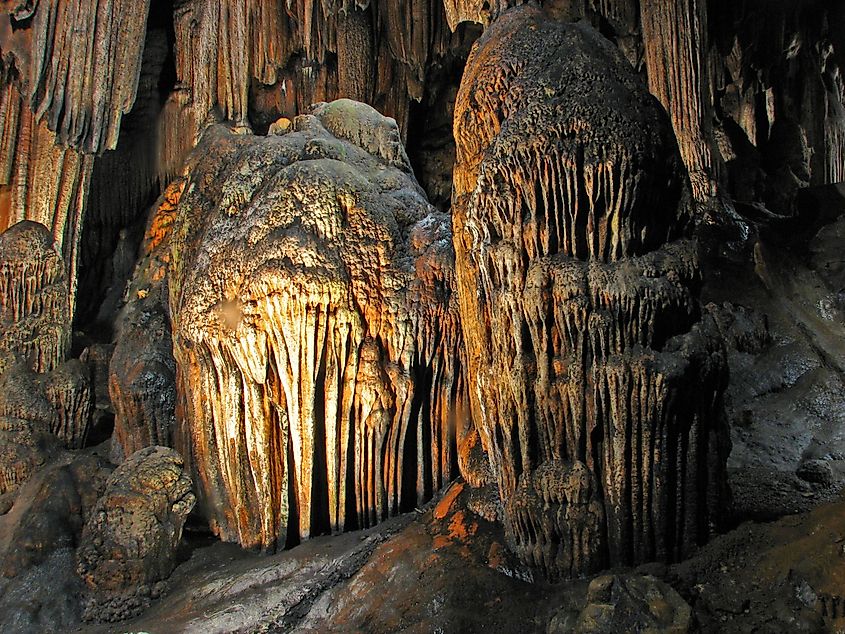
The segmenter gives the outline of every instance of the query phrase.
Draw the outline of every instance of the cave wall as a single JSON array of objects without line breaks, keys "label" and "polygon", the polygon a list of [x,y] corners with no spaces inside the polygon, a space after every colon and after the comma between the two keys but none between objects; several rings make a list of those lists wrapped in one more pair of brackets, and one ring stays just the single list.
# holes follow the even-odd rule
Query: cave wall
[{"label": "cave wall", "polygon": [[[113,259],[116,251],[138,249],[144,212],[176,172],[206,124],[227,120],[262,133],[279,116],[293,117],[314,102],[346,97],[366,102],[397,121],[424,188],[441,208],[448,207],[443,166],[453,161],[454,145],[446,125],[463,62],[478,31],[514,2],[437,1],[345,3],[243,3],[158,0],[110,3],[88,0],[71,3],[6,2],[0,22],[0,106],[4,140],[0,152],[0,229],[26,217],[50,226],[63,251],[73,301],[80,273],[83,279],[82,323],[110,320],[114,302],[99,312],[110,284],[120,291],[130,268]],[[797,189],[843,181],[845,126],[841,5],[830,0],[640,3],[629,0],[551,0],[543,4],[556,19],[589,21],[622,50],[669,112],[697,201],[709,204],[729,198],[764,205],[776,213],[791,214]]]}]

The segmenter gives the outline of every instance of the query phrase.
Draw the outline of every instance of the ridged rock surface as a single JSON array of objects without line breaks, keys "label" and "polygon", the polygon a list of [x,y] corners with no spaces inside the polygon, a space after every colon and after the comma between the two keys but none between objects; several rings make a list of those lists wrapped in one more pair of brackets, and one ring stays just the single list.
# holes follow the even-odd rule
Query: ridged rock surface
[{"label": "ridged rock surface", "polygon": [[221,127],[209,129],[189,168],[190,178],[177,210],[169,280],[178,384],[180,388],[184,453],[190,456],[202,507],[220,538],[269,549],[314,534],[370,525],[391,514],[414,507],[451,478],[456,471],[455,428],[463,416],[460,334],[453,291],[453,256],[448,218],[429,205],[412,175],[395,123],[364,104],[342,100],[315,106],[310,114],[296,117],[282,136],[255,137],[234,134]]},{"label": "ridged rock surface", "polygon": [[53,239],[46,227],[32,221],[22,221],[0,234],[0,377],[0,436],[4,441],[0,447],[0,493],[14,490],[55,454],[58,444],[51,434],[59,437],[68,448],[80,448],[85,445],[91,418],[93,396],[89,372],[78,360],[66,361],[70,345],[70,306],[63,262],[54,247]]},{"label": "ridged rock surface", "polygon": [[0,349],[20,359],[34,372],[47,372],[53,370],[66,359],[70,345],[70,307],[63,263],[53,244],[53,239],[46,227],[36,222],[22,221],[0,234],[0,328],[3,332]]},{"label": "ridged rock surface", "polygon": [[49,0],[41,2],[7,2],[0,10],[0,136],[0,230],[26,218],[50,226],[65,261],[71,299],[75,296],[79,244],[95,154],[116,148],[121,120],[135,102],[144,46],[149,0]]},{"label": "ridged rock surface", "polygon": [[185,520],[195,504],[195,497],[191,490],[191,480],[184,468],[183,460],[174,450],[163,447],[148,447],[133,454],[109,476],[105,489],[84,527],[77,552],[78,565],[77,570],[88,588],[84,618],[88,620],[113,621],[132,616],[148,602],[152,586],[166,579],[172,571]]},{"label": "ridged rock surface", "polygon": [[235,3],[219,0],[204,1],[188,0],[175,10],[176,63],[179,88],[175,98],[193,110],[193,118],[200,131],[205,124],[223,118],[241,126],[266,126],[276,117],[305,111],[311,103],[343,97],[367,102],[386,114],[396,118],[404,134],[412,100],[422,100],[429,69],[441,61],[451,47],[461,46],[462,33],[452,34],[447,25],[443,4],[438,0],[413,0],[326,3],[299,0],[286,4],[253,0]]},{"label": "ridged rock surface", "polygon": [[453,196],[456,260],[473,414],[499,486],[507,528],[518,554],[553,578],[584,574],[605,566],[679,557],[706,537],[721,491],[724,466],[721,401],[726,375],[723,350],[711,319],[702,316],[696,296],[699,280],[694,245],[682,239],[687,196],[677,149],[666,118],[619,52],[589,26],[553,23],[538,8],[524,7],[503,14],[482,36],[470,57],[456,104],[455,133],[458,149]]},{"label": "ridged rock surface", "polygon": [[61,444],[70,449],[80,449],[85,445],[89,431],[93,406],[92,386],[87,368],[77,360],[68,361],[49,373],[36,375],[23,364],[5,357],[0,359],[0,435],[4,442],[0,444],[0,493],[16,488],[53,457]]}]

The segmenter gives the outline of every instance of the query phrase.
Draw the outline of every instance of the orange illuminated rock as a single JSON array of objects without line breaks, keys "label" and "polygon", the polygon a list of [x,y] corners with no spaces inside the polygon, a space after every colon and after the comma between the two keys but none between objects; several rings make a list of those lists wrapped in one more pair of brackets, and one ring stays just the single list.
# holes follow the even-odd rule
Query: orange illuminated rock
[{"label": "orange illuminated rock", "polygon": [[293,538],[369,525],[422,502],[455,475],[457,465],[456,442],[465,422],[459,327],[453,287],[453,257],[449,219],[429,205],[412,174],[394,121],[357,102],[341,100],[315,106],[309,114],[296,117],[284,134],[265,137],[235,134],[222,127],[210,128],[189,165],[190,177],[178,208],[172,239],[170,302],[181,402],[179,443],[192,465],[203,509],[221,538],[271,549]]},{"label": "orange illuminated rock", "polygon": [[695,246],[682,238],[687,220],[687,183],[668,121],[617,49],[589,27],[551,22],[538,8],[528,7],[508,11],[492,24],[473,49],[456,103],[454,132],[458,147],[453,195],[456,265],[474,420],[498,484],[508,530],[522,559],[554,578],[584,574],[611,565],[678,557],[705,538],[722,490],[724,466],[721,396],[726,376],[722,346],[710,317],[703,316],[697,297],[699,277]]}]

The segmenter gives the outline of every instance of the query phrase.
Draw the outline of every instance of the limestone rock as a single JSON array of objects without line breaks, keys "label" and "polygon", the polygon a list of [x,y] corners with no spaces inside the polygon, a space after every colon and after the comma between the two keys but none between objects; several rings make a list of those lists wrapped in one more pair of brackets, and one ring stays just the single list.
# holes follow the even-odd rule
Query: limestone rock
[{"label": "limestone rock", "polygon": [[25,482],[57,453],[59,448],[57,440],[39,425],[30,421],[2,415],[0,419],[0,495],[12,492]]},{"label": "limestone rock", "polygon": [[111,474],[106,484],[105,491],[85,524],[77,553],[78,571],[89,591],[84,616],[86,620],[112,621],[132,616],[148,601],[151,586],[168,578],[175,564],[175,554],[180,541],[185,520],[196,501],[191,489],[191,480],[184,468],[182,459],[174,450],[162,447],[148,447],[133,454]]},{"label": "limestone rock", "polygon": [[587,25],[553,23],[537,7],[525,6],[502,14],[478,41],[469,60],[456,104],[455,133],[458,149],[453,192],[453,221],[462,323],[467,344],[473,416],[499,486],[508,532],[518,554],[553,578],[580,575],[609,565],[679,557],[705,538],[723,490],[725,449],[721,396],[726,378],[723,347],[713,320],[703,315],[697,296],[700,283],[695,246],[682,238],[687,217],[687,183],[667,119],[617,50]]},{"label": "limestone rock", "polygon": [[466,422],[457,309],[453,287],[453,259],[448,218],[429,206],[411,173],[395,122],[362,104],[340,99],[295,118],[285,134],[261,138],[234,134],[221,127],[209,129],[189,166],[190,178],[179,205],[172,241],[172,265],[169,281],[182,418],[180,436],[199,487],[201,507],[222,539],[271,549],[292,539],[369,525],[422,502],[455,476],[456,446]]},{"label": "limestone rock", "polygon": [[0,172],[0,231],[23,219],[35,220],[55,229],[55,240],[65,262],[69,295],[75,297],[79,245],[95,153],[116,148],[121,121],[135,103],[150,0],[70,0],[49,0],[42,2],[11,2],[0,7]]},{"label": "limestone rock", "polygon": [[103,458],[95,455],[83,455],[72,458],[68,453],[65,458],[41,471],[21,489],[10,512],[0,520],[5,539],[0,539],[0,573],[7,578],[16,577],[26,570],[44,562],[53,551],[66,548],[76,548],[85,524],[99,497],[103,492],[111,467]]},{"label": "limestone rock", "polygon": [[175,11],[176,67],[178,82],[175,98],[190,108],[196,130],[202,131],[209,122],[229,121],[241,129],[265,129],[281,116],[291,118],[314,103],[343,97],[365,102],[397,120],[404,135],[407,130],[412,101],[423,99],[425,82],[451,50],[461,46],[466,33],[454,23],[450,31],[443,3],[438,0],[401,0],[323,4],[308,0],[298,0],[285,5],[254,0],[232,4],[224,0],[180,2]]},{"label": "limestone rock", "polygon": [[13,492],[60,453],[62,444],[69,448],[81,448],[85,444],[90,424],[92,404],[90,380],[86,369],[76,360],[65,362],[50,373],[35,374],[24,363],[6,355],[0,355],[0,495]]}]

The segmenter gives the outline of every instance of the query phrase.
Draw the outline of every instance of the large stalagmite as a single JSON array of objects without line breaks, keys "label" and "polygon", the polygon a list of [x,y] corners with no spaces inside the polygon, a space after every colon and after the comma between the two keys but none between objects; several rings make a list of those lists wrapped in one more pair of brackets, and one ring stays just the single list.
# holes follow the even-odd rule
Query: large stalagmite
[{"label": "large stalagmite", "polygon": [[604,566],[678,557],[705,537],[720,495],[724,465],[720,410],[725,371],[722,348],[697,300],[698,272],[694,245],[682,239],[688,198],[680,158],[666,118],[619,52],[590,27],[551,22],[538,8],[526,7],[505,12],[482,36],[469,59],[456,106],[454,131],[458,148],[453,195],[456,264],[474,418],[498,482],[508,530],[521,557],[555,577],[583,574]]},{"label": "large stalagmite", "polygon": [[314,107],[310,113],[273,127],[284,134],[261,137],[234,134],[221,126],[209,129],[189,166],[189,180],[180,201],[171,238],[170,304],[181,406],[181,440],[199,488],[199,504],[223,539],[271,549],[287,538],[370,525],[402,509],[412,508],[452,477],[456,466],[454,419],[463,412],[459,325],[453,291],[453,256],[448,218],[429,205],[412,175],[395,123],[364,104],[342,100]]}]

